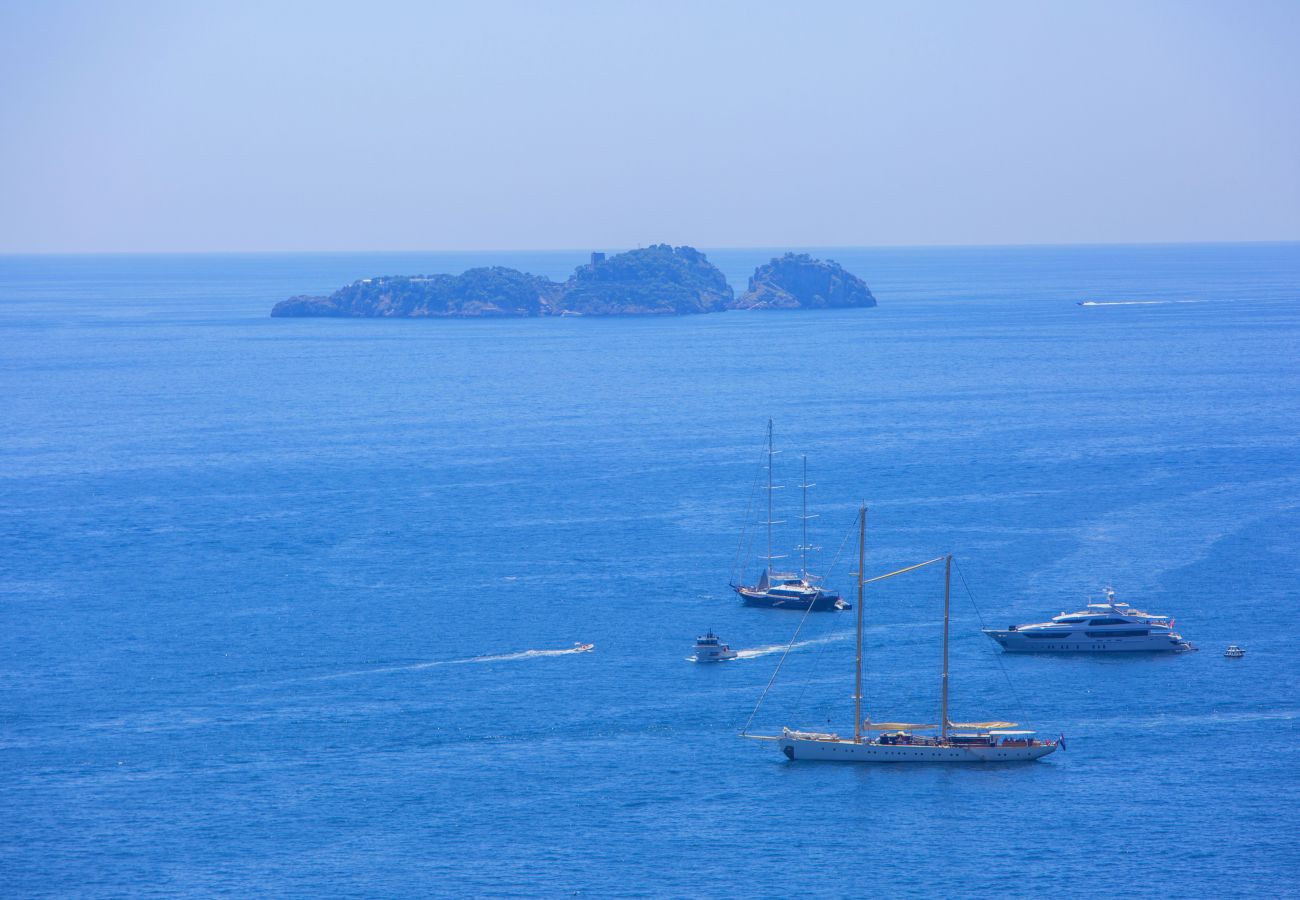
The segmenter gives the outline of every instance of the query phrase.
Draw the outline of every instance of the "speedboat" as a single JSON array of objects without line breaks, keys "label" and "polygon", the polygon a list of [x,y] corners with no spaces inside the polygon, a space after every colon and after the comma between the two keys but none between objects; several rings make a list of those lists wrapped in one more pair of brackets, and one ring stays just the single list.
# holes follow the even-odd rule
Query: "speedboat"
[{"label": "speedboat", "polygon": [[573,652],[590,652],[594,650],[594,643],[587,643],[575,642],[575,647],[573,648]]},{"label": "speedboat", "polygon": [[1062,613],[1045,622],[1009,626],[1006,630],[984,628],[983,632],[1008,652],[1181,652],[1194,650],[1194,646],[1174,630],[1174,618],[1144,612],[1116,599],[1114,590],[1107,587],[1105,603],[1088,603],[1085,609],[1072,613]]},{"label": "speedboat", "polygon": [[730,648],[729,645],[721,643],[720,638],[710,630],[703,636],[697,637],[694,649],[694,662],[719,662],[736,658],[739,654]]},{"label": "speedboat", "polygon": [[1239,646],[1234,644],[1229,646],[1223,655],[1228,658],[1242,658],[1245,654],[1245,650]]}]

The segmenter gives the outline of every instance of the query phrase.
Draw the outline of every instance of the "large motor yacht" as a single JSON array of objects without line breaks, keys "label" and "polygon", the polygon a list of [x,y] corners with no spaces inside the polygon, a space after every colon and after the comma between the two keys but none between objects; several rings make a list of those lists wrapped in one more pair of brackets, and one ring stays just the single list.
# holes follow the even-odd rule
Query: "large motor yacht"
[{"label": "large motor yacht", "polygon": [[983,632],[1009,652],[1181,652],[1196,649],[1174,630],[1174,620],[1167,616],[1153,615],[1116,600],[1114,590],[1107,587],[1105,602],[1088,604],[1084,610],[1072,613],[1061,613],[1047,622],[1013,625],[1004,630],[985,628]]}]

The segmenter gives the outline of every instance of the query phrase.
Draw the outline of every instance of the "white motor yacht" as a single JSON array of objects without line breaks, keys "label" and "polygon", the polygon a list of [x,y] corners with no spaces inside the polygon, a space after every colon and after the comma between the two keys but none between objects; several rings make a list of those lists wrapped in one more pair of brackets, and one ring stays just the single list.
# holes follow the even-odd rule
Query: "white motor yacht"
[{"label": "white motor yacht", "polygon": [[1235,644],[1229,646],[1223,655],[1228,658],[1240,658],[1245,656],[1245,650],[1241,647]]},{"label": "white motor yacht", "polygon": [[721,643],[720,638],[710,630],[703,636],[697,637],[693,659],[697,662],[719,662],[736,658],[738,653],[725,644]]},{"label": "white motor yacht", "polygon": [[1062,613],[1047,622],[1013,625],[1004,630],[985,628],[983,632],[1009,652],[1181,652],[1196,649],[1174,630],[1174,620],[1167,616],[1153,615],[1116,600],[1114,590],[1107,587],[1105,602],[1088,604],[1084,610],[1072,613]]}]

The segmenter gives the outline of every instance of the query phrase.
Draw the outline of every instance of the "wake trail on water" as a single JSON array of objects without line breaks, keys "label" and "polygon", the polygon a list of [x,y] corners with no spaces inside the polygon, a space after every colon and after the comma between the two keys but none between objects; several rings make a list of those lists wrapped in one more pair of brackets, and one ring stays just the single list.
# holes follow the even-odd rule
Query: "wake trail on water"
[{"label": "wake trail on water", "polygon": [[1086,719],[1080,722],[1092,725],[1115,727],[1125,726],[1146,730],[1157,730],[1173,725],[1183,725],[1201,727],[1212,725],[1231,726],[1246,723],[1276,721],[1294,721],[1300,717],[1300,709],[1278,709],[1274,710],[1231,712],[1212,711],[1194,714],[1159,714],[1135,718],[1125,717]]},{"label": "wake trail on water", "polygon": [[447,666],[523,660],[574,655],[591,652],[593,648],[589,644],[561,649],[533,649],[515,652],[445,660],[436,660],[403,665],[371,668],[329,674],[301,680],[318,681],[400,672],[407,672]]},{"label": "wake trail on water", "polygon": [[781,644],[741,650],[737,652],[737,659],[751,659],[784,652],[788,645],[791,650],[841,641],[846,639],[851,635],[839,634],[796,642],[792,644]]},{"label": "wake trail on water", "polygon": [[1090,307],[1113,306],[1147,305],[1193,304],[1215,302],[1210,300],[1190,299],[1192,300],[1156,300],[1140,301],[1136,300],[1118,301],[1085,301],[1079,304],[1081,306]]}]

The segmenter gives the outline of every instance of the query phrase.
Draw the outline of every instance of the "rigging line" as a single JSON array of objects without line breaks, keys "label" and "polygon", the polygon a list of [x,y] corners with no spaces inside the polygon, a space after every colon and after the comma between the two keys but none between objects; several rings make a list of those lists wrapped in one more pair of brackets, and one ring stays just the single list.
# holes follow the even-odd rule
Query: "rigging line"
[{"label": "rigging line", "polygon": [[[773,672],[768,682],[740,732],[742,736],[746,735],[752,722],[770,690],[788,655],[797,639],[812,608],[811,603],[804,612],[792,637]],[[918,569],[943,560],[945,556],[937,558],[863,581],[864,585]],[[852,535],[853,527],[858,521],[856,514],[852,524],[845,533],[828,573],[837,564],[847,542]]]},{"label": "rigging line", "polygon": [[756,515],[758,499],[764,468],[762,463],[754,469],[741,535],[741,545],[738,549],[737,556],[733,561],[734,583],[738,584],[742,581],[744,574],[744,569],[752,556],[756,530],[752,526]]},{"label": "rigging line", "polygon": [[[823,583],[829,582],[833,571],[838,564],[849,539],[853,536],[854,528],[857,524],[857,515],[855,515],[851,524],[846,530],[839,546],[830,564],[826,569],[826,575],[823,579]],[[816,654],[812,667],[814,674],[818,671],[825,645],[820,645]],[[811,675],[804,683],[795,705],[797,709],[801,708],[808,685],[811,680]]]},{"label": "rigging line", "polygon": [[853,534],[853,529],[857,522],[856,514],[853,522],[847,530],[840,544],[831,560],[830,565],[826,567],[823,579],[824,583],[830,581],[832,573],[839,562],[847,542]]},{"label": "rigging line", "polygon": [[802,615],[794,633],[781,656],[768,682],[740,732],[740,736],[745,736],[757,713],[774,682],[788,655],[798,638],[800,632],[814,604],[810,603]]},{"label": "rigging line", "polygon": [[[808,678],[804,680],[799,696],[796,701],[794,707],[796,712],[803,708],[803,702],[809,685],[820,668],[823,654],[832,641],[824,640],[818,645],[810,668],[811,672]],[[826,709],[830,709],[830,701],[826,705]]]},{"label": "rigging line", "polygon": [[867,579],[863,580],[864,585],[880,581],[906,573],[943,561],[947,558],[942,556],[930,560]]},{"label": "rigging line", "polygon": [[739,583],[743,577],[743,572],[738,568],[742,563],[742,559],[748,559],[748,552],[749,546],[746,540],[755,506],[755,502],[763,470],[761,466],[755,472],[748,499],[742,529],[737,548],[730,570],[733,583]]},{"label": "rigging line", "polygon": [[[844,551],[844,546],[849,543],[849,538],[853,537],[854,525],[858,525],[858,516],[854,515],[853,521],[845,531],[840,541],[840,548],[835,551],[835,556],[827,568],[824,582],[831,580],[831,573],[840,562],[840,558]],[[813,658],[813,671],[815,675],[822,664],[822,655],[826,650],[826,643],[818,646]],[[803,698],[806,694],[811,678],[804,681],[798,699],[794,702],[794,709],[799,710],[803,709]]]},{"label": "rigging line", "polygon": [[[1003,654],[994,648],[993,653],[1014,700],[1017,710],[1017,716],[1022,720],[1026,718],[1024,706],[1007,672],[1002,658]],[[987,627],[980,610],[961,570],[954,558],[954,568],[956,569],[963,586],[980,620],[981,628]]]}]

